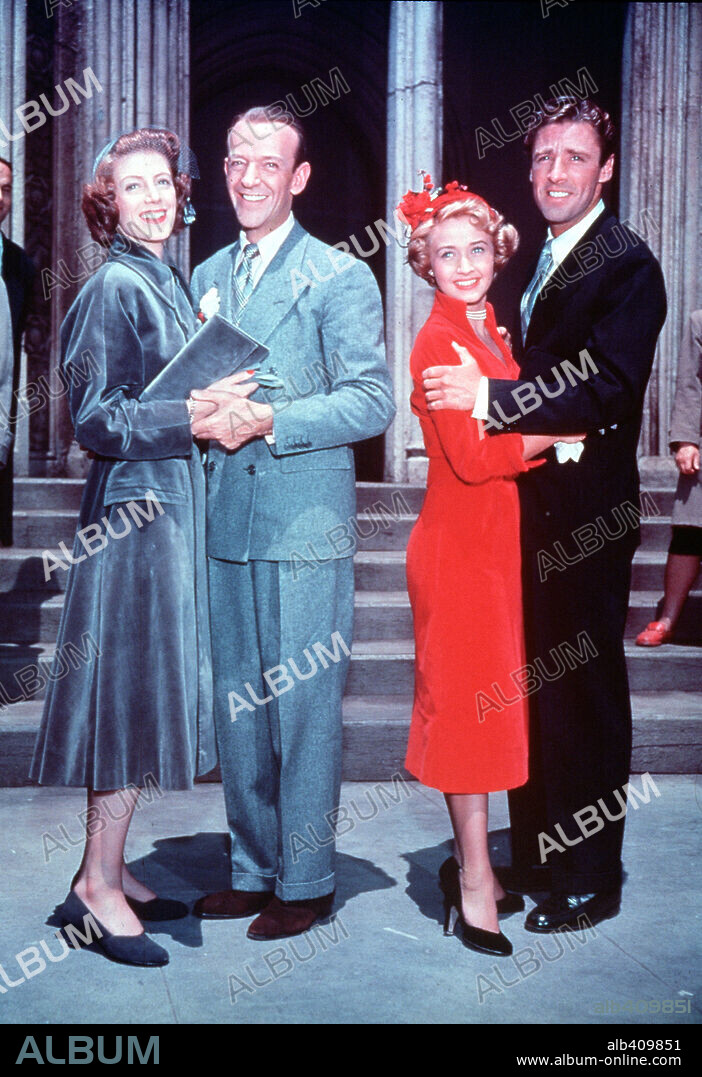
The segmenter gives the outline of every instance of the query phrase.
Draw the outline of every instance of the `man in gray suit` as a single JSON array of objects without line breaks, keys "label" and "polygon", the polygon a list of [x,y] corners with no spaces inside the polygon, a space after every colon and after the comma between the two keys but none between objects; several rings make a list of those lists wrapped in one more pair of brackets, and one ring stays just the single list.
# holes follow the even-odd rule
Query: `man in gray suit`
[{"label": "man in gray suit", "polygon": [[207,920],[258,915],[247,931],[250,938],[271,939],[300,933],[331,912],[334,888],[334,832],[341,780],[341,703],[350,655],[353,626],[353,550],[347,522],[355,516],[355,482],[352,443],[384,432],[396,412],[384,354],[382,306],[377,286],[368,266],[311,237],[292,217],[292,199],[305,188],[310,175],[301,128],[293,116],[272,121],[265,109],[252,109],[236,118],[229,131],[225,173],[229,194],[241,228],[239,239],[196,268],[191,283],[196,307],[216,309],[269,350],[255,376],[260,387],[249,397],[236,395],[238,378],[192,396],[196,436],[211,440],[208,456],[208,551],[217,733],[231,843],[232,889],[201,897],[193,911]]}]

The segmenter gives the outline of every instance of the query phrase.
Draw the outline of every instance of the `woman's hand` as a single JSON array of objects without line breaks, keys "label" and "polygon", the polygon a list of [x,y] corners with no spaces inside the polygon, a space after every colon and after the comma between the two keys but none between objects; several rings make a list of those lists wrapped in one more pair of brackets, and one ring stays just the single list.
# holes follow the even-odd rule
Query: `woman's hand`
[{"label": "woman's hand", "polygon": [[700,470],[700,451],[698,446],[693,443],[680,443],[675,454],[675,462],[681,474],[686,475],[692,475]]},{"label": "woman's hand", "polygon": [[[216,390],[221,390],[232,393],[239,396],[248,397],[258,386],[256,382],[251,380],[255,373],[253,370],[246,370],[229,375],[211,384],[203,391]],[[246,381],[249,384],[243,385]]]},{"label": "woman's hand", "polygon": [[584,434],[564,435],[554,435],[553,438],[554,443],[559,442],[570,444],[575,444],[585,440],[588,434],[582,433]]}]

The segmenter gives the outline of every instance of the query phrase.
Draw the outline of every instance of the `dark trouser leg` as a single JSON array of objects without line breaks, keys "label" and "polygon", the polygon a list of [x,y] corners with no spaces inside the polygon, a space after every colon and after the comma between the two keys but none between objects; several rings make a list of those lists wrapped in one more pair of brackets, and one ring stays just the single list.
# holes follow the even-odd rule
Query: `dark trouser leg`
[{"label": "dark trouser leg", "polygon": [[539,740],[542,768],[542,793],[547,826],[535,836],[540,844],[540,859],[552,868],[552,892],[584,893],[616,887],[621,882],[621,852],[625,814],[619,802],[629,775],[631,748],[631,715],[623,639],[629,596],[632,544],[627,538],[604,543],[602,548],[540,582],[536,562],[531,559],[533,636],[535,651],[529,658],[541,683],[535,694],[535,737]]}]

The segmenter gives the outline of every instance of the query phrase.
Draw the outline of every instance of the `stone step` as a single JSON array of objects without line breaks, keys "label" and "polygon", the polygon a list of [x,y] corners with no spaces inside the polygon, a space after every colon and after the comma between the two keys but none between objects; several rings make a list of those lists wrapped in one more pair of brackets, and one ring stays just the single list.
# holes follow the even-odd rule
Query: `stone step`
[{"label": "stone step", "polygon": [[[406,513],[399,510],[409,502],[393,501],[391,497],[384,495],[364,510],[359,509],[355,524],[349,531],[349,537],[356,540],[358,550],[405,549],[417,518],[416,513]],[[78,524],[77,510],[62,508],[36,509],[16,508],[14,512],[14,547],[25,548],[54,549],[63,541],[71,551]],[[647,550],[667,550],[671,535],[670,517],[663,515],[641,519],[641,548]],[[313,549],[297,551],[303,556],[313,560],[328,557],[331,552],[329,539],[320,534],[319,542],[312,544]],[[606,539],[608,532],[616,534],[624,521],[613,517],[602,527],[601,536]],[[577,558],[580,547],[572,538],[564,543],[566,555]],[[88,540],[89,548],[94,548],[96,536]]]},{"label": "stone step", "polygon": [[[702,741],[702,692],[665,691],[632,694],[633,734],[632,773],[699,773],[699,746]],[[344,736],[343,778],[348,781],[389,780],[402,773],[412,706],[412,695],[404,694],[391,697],[381,695],[347,696],[343,704]],[[41,720],[42,702],[34,700],[15,704],[0,711],[0,787],[29,785],[28,774],[35,739]],[[211,780],[219,777],[218,771],[207,777]]]},{"label": "stone step", "polygon": [[[25,510],[33,509],[46,510],[79,510],[84,483],[82,479],[60,479],[36,477],[16,477],[14,483],[14,504],[16,509]],[[419,512],[425,495],[425,487],[416,484],[402,483],[376,483],[358,482],[356,486],[358,512],[367,512],[380,502],[389,510],[413,515]]]},{"label": "stone step", "polygon": [[[346,691],[348,695],[361,696],[371,693],[384,696],[411,692],[413,688],[414,645],[412,640],[379,640],[354,641]],[[631,640],[626,640],[625,646],[631,691],[698,691],[702,685],[702,647],[673,643],[654,648],[637,647]],[[32,644],[0,643],[0,700],[7,703],[23,698],[42,698],[55,647],[51,644]],[[64,665],[80,663],[79,653],[84,653],[92,660],[89,642],[73,641],[74,645],[64,655]],[[500,685],[505,692],[509,685]],[[490,693],[490,684],[484,690]]]},{"label": "stone step", "polygon": [[[38,591],[14,592],[5,595],[0,610],[0,641],[19,643],[52,642],[57,636],[64,597],[62,592],[53,593]],[[355,599],[354,635],[356,640],[363,641],[410,638],[413,630],[412,616],[407,592],[398,590],[391,591],[357,590]],[[631,593],[625,637],[633,640],[646,625],[657,617],[661,594],[656,591]],[[702,589],[691,592],[678,625],[676,635],[676,643],[702,643]]]},{"label": "stone step", "polygon": [[70,478],[14,477],[14,509],[52,509],[77,511],[80,505],[84,483],[84,479]]},{"label": "stone step", "polygon": [[[44,549],[54,550],[63,542],[71,552],[78,524],[78,512],[71,510],[59,509],[21,509],[14,512],[14,547],[37,549],[41,555]],[[406,549],[410,533],[416,521],[416,515],[391,515],[389,502],[377,511],[360,513],[343,544],[348,546],[348,539],[355,539],[358,549]],[[328,558],[332,551],[330,542],[324,535],[320,535],[319,541],[312,544],[312,548],[303,548],[298,551],[300,555],[313,561]],[[99,552],[98,536],[92,532],[87,538],[88,550]]]},{"label": "stone step", "polygon": [[[48,582],[45,578],[44,563],[41,549],[30,549],[15,546],[0,551],[0,594],[15,591],[25,592],[38,590],[47,593],[53,593],[65,590],[68,573],[57,569],[51,572]],[[358,551],[354,560],[356,586],[360,590],[402,590],[406,589],[405,550],[380,550],[376,551]],[[57,549],[50,551],[57,556],[61,553]]]},{"label": "stone step", "polygon": [[[413,669],[414,645],[412,639],[402,640],[355,641],[346,693],[353,695],[364,695],[372,691],[376,694],[390,695],[399,692],[410,692],[413,686]],[[699,690],[702,685],[702,647],[669,644],[656,648],[640,648],[628,640],[625,645],[631,691],[666,691],[676,689],[687,691]]]},{"label": "stone step", "polygon": [[662,596],[667,552],[663,550],[652,550],[639,548],[636,552],[632,567],[631,590],[635,592],[658,591]]},{"label": "stone step", "polygon": [[[625,633],[625,638],[633,639],[652,621],[658,619],[662,602],[661,591],[638,591],[631,593]],[[690,593],[676,627],[675,638],[676,644],[702,644],[702,589],[693,589]]]},{"label": "stone step", "polygon": [[[56,639],[64,600],[63,592],[53,593],[37,591],[5,593],[0,610],[0,641],[19,643],[50,643]],[[357,591],[355,602],[355,637],[362,640],[400,638],[412,635],[412,619],[407,592],[373,592]]]},{"label": "stone step", "polygon": [[[15,477],[14,496],[15,507],[20,510],[37,509],[78,510],[85,480],[73,478]],[[425,495],[424,485],[404,483],[366,483],[360,482],[356,484],[358,512],[366,512],[380,501],[391,511],[395,509],[406,514],[415,514],[419,512]],[[674,474],[665,486],[658,477],[647,483],[642,475],[642,508],[644,515],[669,515],[672,509],[676,480]]]},{"label": "stone step", "polygon": [[[47,594],[65,590],[68,572],[57,568],[50,572],[49,579],[45,579],[44,561],[42,555],[44,551],[40,548],[24,548],[17,545],[0,551],[0,594],[5,595],[9,592],[26,592],[37,591]],[[51,553],[58,557],[62,556],[60,549],[52,549]],[[7,600],[3,596],[3,602]]]},{"label": "stone step", "polygon": [[[55,567],[46,581],[41,548],[24,548],[17,545],[0,551],[0,594],[15,591],[27,592],[38,591],[52,593],[65,590],[68,573]],[[406,590],[405,549],[358,550],[354,560],[356,588],[363,591],[387,591]],[[632,591],[657,591],[662,595],[666,550],[638,549],[635,556],[632,573]],[[51,553],[61,557],[59,549],[52,549]]]},{"label": "stone step", "polygon": [[22,643],[50,642],[56,640],[64,599],[64,592],[33,591],[12,591],[3,595],[0,607],[0,641]]}]

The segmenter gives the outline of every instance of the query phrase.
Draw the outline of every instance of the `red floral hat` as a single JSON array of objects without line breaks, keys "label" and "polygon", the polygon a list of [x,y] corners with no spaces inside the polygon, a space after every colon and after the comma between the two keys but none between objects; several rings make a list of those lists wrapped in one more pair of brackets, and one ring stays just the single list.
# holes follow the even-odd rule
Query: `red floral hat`
[{"label": "red floral hat", "polygon": [[496,211],[490,207],[484,199],[468,190],[466,186],[454,181],[449,182],[442,191],[441,187],[433,188],[431,176],[420,169],[420,174],[424,176],[423,190],[419,192],[409,191],[405,194],[396,208],[397,213],[401,220],[413,230],[421,223],[430,219],[444,206],[457,201],[476,200],[481,203],[488,209],[491,220],[497,219]]}]

